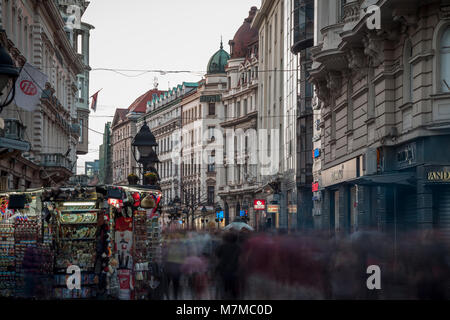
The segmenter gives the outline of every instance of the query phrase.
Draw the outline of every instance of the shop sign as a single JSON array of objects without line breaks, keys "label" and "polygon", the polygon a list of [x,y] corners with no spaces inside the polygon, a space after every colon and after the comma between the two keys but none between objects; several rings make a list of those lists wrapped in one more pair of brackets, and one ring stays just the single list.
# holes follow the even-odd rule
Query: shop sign
[{"label": "shop sign", "polygon": [[263,199],[255,199],[254,202],[254,210],[265,210],[265,200]]},{"label": "shop sign", "polygon": [[220,102],[221,100],[221,95],[205,95],[200,97],[200,102],[209,102],[211,103],[216,102]]},{"label": "shop sign", "polygon": [[325,187],[343,182],[352,179],[357,178],[357,157],[341,164],[331,168],[322,171],[322,187]]},{"label": "shop sign", "polygon": [[312,184],[312,192],[314,192],[318,191],[319,187],[319,183],[317,182],[313,183]]},{"label": "shop sign", "polygon": [[297,213],[297,205],[289,205],[288,208],[288,212],[291,213]]},{"label": "shop sign", "polygon": [[319,148],[317,148],[313,150],[313,158],[318,158],[320,156],[320,152]]},{"label": "shop sign", "polygon": [[220,212],[216,212],[216,218],[219,219],[223,219],[224,217],[224,212],[222,211],[218,211]]},{"label": "shop sign", "polygon": [[279,209],[279,206],[277,205],[268,205],[267,208],[267,212],[272,213],[278,213]]},{"label": "shop sign", "polygon": [[450,182],[450,167],[442,167],[438,168],[433,168],[428,171],[426,177],[427,181],[432,182]]},{"label": "shop sign", "polygon": [[248,216],[247,210],[240,210],[240,216],[243,217]]}]

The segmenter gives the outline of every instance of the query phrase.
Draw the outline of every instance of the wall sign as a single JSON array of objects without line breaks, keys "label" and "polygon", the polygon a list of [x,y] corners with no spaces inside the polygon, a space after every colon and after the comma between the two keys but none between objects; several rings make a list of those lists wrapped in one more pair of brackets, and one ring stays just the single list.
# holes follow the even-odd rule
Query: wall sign
[{"label": "wall sign", "polygon": [[205,95],[200,97],[200,102],[220,102],[221,100],[221,95]]},{"label": "wall sign", "polygon": [[354,158],[350,160],[328,169],[322,171],[322,187],[324,187],[340,183],[345,181],[351,179],[357,178],[357,162],[358,158]]},{"label": "wall sign", "polygon": [[321,149],[317,148],[313,150],[313,158],[318,158],[320,155],[320,150]]},{"label": "wall sign", "polygon": [[263,199],[255,199],[254,202],[254,210],[265,210],[265,200]]},{"label": "wall sign", "polygon": [[429,167],[426,173],[426,178],[427,182],[450,182],[450,167]]},{"label": "wall sign", "polygon": [[312,192],[314,192],[318,191],[319,187],[319,183],[317,182],[313,183],[312,184]]}]

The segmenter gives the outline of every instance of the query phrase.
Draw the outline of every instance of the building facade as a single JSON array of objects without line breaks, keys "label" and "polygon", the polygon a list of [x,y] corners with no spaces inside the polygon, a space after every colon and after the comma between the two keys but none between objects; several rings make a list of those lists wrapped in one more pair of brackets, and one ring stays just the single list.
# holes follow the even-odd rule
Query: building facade
[{"label": "building facade", "polygon": [[113,182],[112,154],[111,135],[111,122],[106,122],[103,137],[103,142],[101,146],[100,144],[99,151],[99,184],[112,184]]},{"label": "building facade", "polygon": [[76,171],[77,151],[80,135],[80,131],[76,104],[77,90],[77,76],[85,71],[85,66],[80,56],[78,56],[73,43],[65,31],[65,24],[57,2],[51,1],[17,1],[5,0],[0,3],[1,7],[1,42],[11,56],[18,67],[22,67],[26,61],[49,77],[42,94],[41,101],[34,111],[26,111],[13,103],[6,108],[2,114],[10,131],[6,134],[12,134],[29,143],[29,148],[22,149],[19,145],[15,152],[3,155],[1,162],[3,180],[8,190],[45,186],[56,186],[64,184]]},{"label": "building facade", "polygon": [[[449,58],[450,26],[449,3],[445,1],[431,1],[409,2],[407,6],[401,1],[372,1],[379,9],[374,13],[366,12],[369,3],[357,0],[353,1],[317,1],[316,44],[312,49],[313,66],[310,75],[316,89],[322,118],[321,127],[321,180],[319,188],[323,194],[321,220],[323,229],[339,233],[349,233],[362,229],[376,229],[397,235],[418,229],[434,229],[440,232],[446,239],[450,239],[450,226],[449,149],[441,147],[449,144],[450,138],[447,128],[450,120]],[[382,28],[377,30],[377,21]]]},{"label": "building facade", "polygon": [[226,66],[227,84],[226,89],[223,93],[224,117],[220,124],[224,138],[223,165],[217,165],[218,183],[218,195],[221,199],[224,206],[224,218],[226,224],[232,221],[237,216],[245,216],[249,224],[256,227],[260,222],[253,208],[253,202],[258,185],[257,181],[258,177],[256,151],[252,147],[257,145],[258,87],[258,30],[250,26],[258,8],[252,7],[242,25],[237,31],[233,39],[229,41],[230,49],[230,58]]},{"label": "building facade", "polygon": [[145,114],[147,106],[147,101],[159,96],[164,93],[156,88],[153,88],[140,96],[126,109],[120,108],[116,109],[113,121],[111,126],[112,160],[112,172],[113,176],[112,180],[114,184],[128,184],[127,178],[129,174],[134,173],[139,176],[140,175],[136,161],[132,153],[132,142],[137,132],[137,121],[141,116]]},{"label": "building facade", "polygon": [[161,206],[162,210],[164,216],[168,216],[170,207],[169,203],[176,197],[180,198],[181,192],[181,152],[180,148],[181,144],[181,128],[182,124],[181,107],[181,102],[183,98],[195,92],[198,85],[197,83],[191,83],[185,82],[148,101],[145,116],[139,121],[145,121],[154,135],[158,144],[156,151],[160,163],[157,164],[157,169],[161,180],[160,183],[162,191],[164,195]]},{"label": "building facade", "polygon": [[[292,108],[292,104],[286,105],[284,71],[287,63],[285,59],[286,55],[286,44],[285,29],[286,25],[285,0],[263,0],[259,9],[252,23],[252,27],[258,29],[259,35],[259,60],[258,119],[257,124],[259,141],[266,141],[266,146],[258,145],[260,159],[258,165],[258,180],[260,187],[256,196],[272,206],[263,213],[265,223],[268,227],[287,228],[288,224],[287,199],[288,192],[295,190],[295,112]],[[271,160],[267,162],[262,161],[261,154]],[[285,143],[292,147],[285,153]],[[295,85],[294,79],[290,79],[290,84]],[[287,116],[287,106],[291,113]]]},{"label": "building facade", "polygon": [[[313,175],[313,167],[314,163],[319,157],[320,150],[313,147],[314,143],[314,136],[313,119],[314,115],[313,106],[313,89],[312,85],[308,80],[310,67],[312,63],[310,49],[313,45],[314,33],[314,0],[291,0],[286,3],[290,20],[287,25],[287,38],[291,41],[288,51],[295,55],[295,59],[290,55],[291,64],[286,68],[296,70],[296,76],[291,75],[296,84],[287,82],[286,87],[288,101],[294,99],[288,95],[294,91],[296,109],[296,143],[295,147],[296,153],[296,177],[297,199],[288,200],[288,213],[291,220],[290,227],[294,226],[301,229],[309,228],[313,228],[313,201],[319,201],[312,191]],[[288,150],[291,147],[287,145]]]},{"label": "building facade", "polygon": [[79,139],[77,147],[77,154],[84,155],[88,153],[89,137],[89,94],[89,75],[91,69],[89,65],[90,39],[90,33],[94,26],[80,20],[89,5],[89,1],[79,0],[58,0],[58,6],[63,19],[66,24],[65,31],[69,38],[76,52],[81,59],[84,67],[81,73],[77,74],[77,84],[78,90],[76,96],[75,101],[80,129]]}]

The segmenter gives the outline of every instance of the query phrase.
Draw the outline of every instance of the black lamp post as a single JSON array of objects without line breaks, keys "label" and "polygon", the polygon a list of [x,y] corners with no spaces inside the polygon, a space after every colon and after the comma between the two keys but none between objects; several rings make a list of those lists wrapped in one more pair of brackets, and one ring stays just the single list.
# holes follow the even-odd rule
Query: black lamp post
[{"label": "black lamp post", "polygon": [[204,228],[205,217],[207,213],[207,210],[205,206],[203,206],[201,210],[202,216],[202,220],[203,226]]},{"label": "black lamp post", "polygon": [[4,47],[0,43],[0,97],[3,90],[7,85],[9,81],[12,81],[12,93],[9,99],[5,100],[4,102],[0,102],[0,113],[4,107],[8,105],[13,101],[15,94],[15,81],[19,75],[19,70],[14,64],[13,60]]},{"label": "black lamp post", "polygon": [[154,149],[152,148],[158,146],[155,136],[153,135],[148,126],[144,121],[144,124],[134,138],[132,142],[132,152],[135,159],[138,163],[142,164],[143,168],[143,182],[144,180],[144,174],[148,171],[154,172],[159,178],[158,174],[155,168],[154,169],[154,164],[160,162]]}]

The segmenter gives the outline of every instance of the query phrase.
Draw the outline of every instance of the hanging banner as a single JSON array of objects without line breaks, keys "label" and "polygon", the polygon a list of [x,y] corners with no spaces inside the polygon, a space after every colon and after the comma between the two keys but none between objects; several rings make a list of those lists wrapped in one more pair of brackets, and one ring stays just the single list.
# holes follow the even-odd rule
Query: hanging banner
[{"label": "hanging banner", "polygon": [[15,89],[16,91],[14,100],[16,105],[21,108],[28,111],[34,111],[37,107],[40,102],[42,91],[45,86],[48,77],[38,69],[33,67],[30,63],[25,63],[15,84],[16,88]]}]

